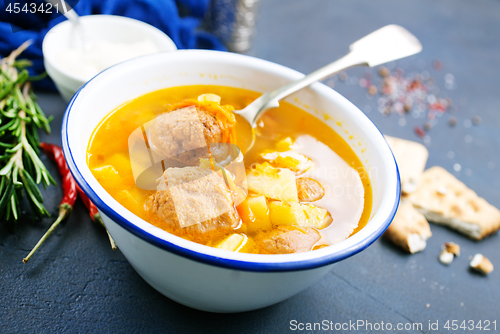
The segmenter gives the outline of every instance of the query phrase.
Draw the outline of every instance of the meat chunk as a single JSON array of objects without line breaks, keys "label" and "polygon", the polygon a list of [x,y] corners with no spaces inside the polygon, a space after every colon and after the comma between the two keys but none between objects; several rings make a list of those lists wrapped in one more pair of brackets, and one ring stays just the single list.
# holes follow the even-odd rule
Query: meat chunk
[{"label": "meat chunk", "polygon": [[304,177],[296,179],[296,183],[297,187],[299,201],[304,202],[311,202],[316,201],[320,199],[325,195],[325,191],[321,184],[317,180],[310,178]]},{"label": "meat chunk", "polygon": [[168,168],[159,180],[158,190],[150,197],[146,208],[168,224],[195,234],[202,234],[217,229],[233,230],[239,223],[240,219],[233,205],[231,195],[221,176],[212,170],[198,167],[186,167],[182,168]]},{"label": "meat chunk", "polygon": [[305,252],[312,250],[313,246],[321,239],[319,232],[312,228],[305,228],[294,226],[280,226],[269,232],[258,235],[256,239],[257,244],[267,253],[274,254],[283,254]]},{"label": "meat chunk", "polygon": [[[151,149],[162,158],[167,158],[175,159],[181,162],[186,166],[195,166],[199,164],[201,158],[209,158],[209,149],[208,145],[222,142],[222,130],[216,117],[207,111],[194,106],[190,106],[162,114],[155,119],[149,127],[147,137]],[[227,153],[225,145],[213,145],[213,154],[219,156]]]}]

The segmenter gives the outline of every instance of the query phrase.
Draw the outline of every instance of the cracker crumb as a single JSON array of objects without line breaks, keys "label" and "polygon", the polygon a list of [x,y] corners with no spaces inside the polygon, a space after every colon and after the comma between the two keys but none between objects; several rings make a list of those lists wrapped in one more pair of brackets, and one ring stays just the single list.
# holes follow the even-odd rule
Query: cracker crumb
[{"label": "cracker crumb", "polygon": [[456,256],[460,256],[460,247],[459,245],[452,242],[446,242],[444,245],[444,250],[445,248],[447,252],[451,253]]},{"label": "cracker crumb", "polygon": [[444,265],[450,265],[452,262],[454,258],[454,256],[452,253],[448,252],[444,249],[443,249],[440,254],[439,257],[439,261]]},{"label": "cracker crumb", "polygon": [[373,96],[374,95],[378,94],[377,93],[377,87],[374,85],[373,85],[369,86],[369,88],[368,93]]},{"label": "cracker crumb", "polygon": [[479,253],[475,255],[470,263],[470,268],[484,275],[488,275],[490,273],[494,270],[493,264],[483,255]]}]

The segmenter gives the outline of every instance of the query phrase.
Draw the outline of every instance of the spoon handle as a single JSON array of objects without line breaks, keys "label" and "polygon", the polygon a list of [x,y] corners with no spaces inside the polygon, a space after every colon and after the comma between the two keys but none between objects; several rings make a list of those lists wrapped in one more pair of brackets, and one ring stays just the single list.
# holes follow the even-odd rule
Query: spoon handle
[{"label": "spoon handle", "polygon": [[316,82],[333,75],[348,68],[361,65],[368,65],[365,61],[360,60],[357,54],[351,52],[338,60],[323,67],[311,73],[296,81],[292,82],[273,91],[265,93],[258,98],[241,111],[240,115],[246,119],[250,124],[254,125],[255,120],[257,120],[260,114],[267,109],[279,106],[279,101],[289,95]]},{"label": "spoon handle", "polygon": [[[79,24],[79,16],[73,8],[64,0],[44,0],[49,3],[50,3],[58,8],[58,11],[62,12],[63,15],[70,21],[74,24],[77,25]],[[59,6],[61,6],[60,10]]]},{"label": "spoon handle", "polygon": [[278,101],[291,94],[315,82],[323,79],[351,67],[361,65],[373,67],[387,62],[412,55],[421,51],[422,47],[418,39],[402,27],[395,25],[388,25],[371,33],[350,45],[350,52],[345,56],[336,61],[317,70],[297,81],[290,83],[271,92],[264,94],[238,113],[243,117],[254,127],[256,121],[261,113],[269,108],[276,107],[279,105]]}]

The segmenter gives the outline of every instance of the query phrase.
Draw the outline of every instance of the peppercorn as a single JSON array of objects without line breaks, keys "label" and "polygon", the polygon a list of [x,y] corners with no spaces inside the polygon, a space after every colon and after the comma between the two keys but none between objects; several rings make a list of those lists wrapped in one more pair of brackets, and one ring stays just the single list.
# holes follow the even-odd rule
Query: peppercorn
[{"label": "peppercorn", "polygon": [[410,102],[405,102],[404,106],[403,107],[405,112],[408,113],[412,110],[412,103]]},{"label": "peppercorn", "polygon": [[440,71],[443,69],[443,65],[441,61],[440,60],[436,60],[433,62],[433,66],[435,70]]},{"label": "peppercorn", "polygon": [[379,68],[379,75],[383,77],[388,77],[390,74],[390,70],[386,67],[383,66]]},{"label": "peppercorn", "polygon": [[449,120],[449,125],[453,127],[457,124],[457,121],[456,117],[450,117]]},{"label": "peppercorn", "polygon": [[415,133],[421,138],[425,137],[426,134],[424,130],[419,126],[415,126],[414,129]]}]

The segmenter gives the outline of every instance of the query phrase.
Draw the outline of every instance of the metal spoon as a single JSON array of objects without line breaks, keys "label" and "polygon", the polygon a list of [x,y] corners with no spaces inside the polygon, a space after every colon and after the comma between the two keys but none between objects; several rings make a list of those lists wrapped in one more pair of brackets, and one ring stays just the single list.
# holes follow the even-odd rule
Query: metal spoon
[{"label": "metal spoon", "polygon": [[57,6],[57,8],[61,7],[61,11],[66,18],[76,25],[80,24],[79,23],[79,19],[80,17],[76,12],[66,1],[62,0],[46,0],[46,2],[50,3],[54,6]]},{"label": "metal spoon", "polygon": [[328,65],[315,71],[299,80],[286,85],[270,92],[266,92],[243,109],[234,112],[246,120],[251,127],[252,135],[252,141],[247,140],[247,143],[238,143],[244,153],[252,147],[255,140],[255,129],[257,120],[267,109],[279,106],[279,101],[289,95],[315,82],[326,78],[348,68],[361,65],[372,67],[388,62],[418,53],[422,50],[422,45],[415,36],[400,26],[396,25],[388,25],[373,32],[350,45],[350,51],[347,55]]},{"label": "metal spoon", "polygon": [[87,36],[83,27],[81,23],[80,17],[72,7],[64,0],[44,0],[49,3],[50,3],[54,6],[61,7],[61,11],[64,16],[73,24],[76,29],[81,41],[82,48],[84,52],[87,51],[88,47]]}]

